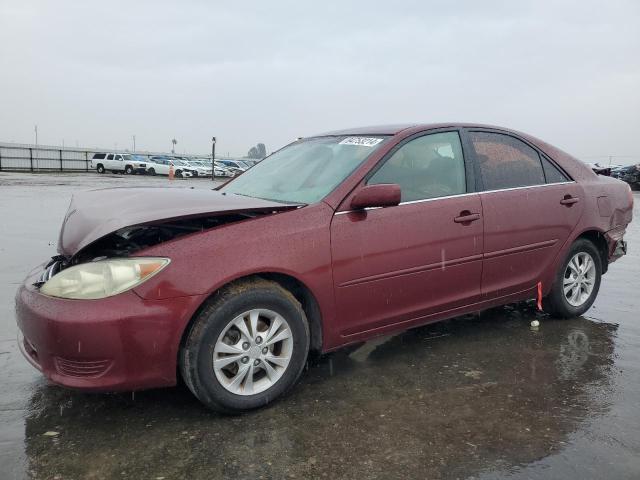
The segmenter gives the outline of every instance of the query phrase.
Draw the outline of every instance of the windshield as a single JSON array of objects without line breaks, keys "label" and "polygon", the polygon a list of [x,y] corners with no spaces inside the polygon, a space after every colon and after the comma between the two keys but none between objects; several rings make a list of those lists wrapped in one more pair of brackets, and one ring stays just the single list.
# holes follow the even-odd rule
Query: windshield
[{"label": "windshield", "polygon": [[289,203],[314,203],[322,199],[338,185],[366,159],[382,145],[386,137],[338,136],[303,139],[287,146],[261,161],[221,189],[225,192]]}]

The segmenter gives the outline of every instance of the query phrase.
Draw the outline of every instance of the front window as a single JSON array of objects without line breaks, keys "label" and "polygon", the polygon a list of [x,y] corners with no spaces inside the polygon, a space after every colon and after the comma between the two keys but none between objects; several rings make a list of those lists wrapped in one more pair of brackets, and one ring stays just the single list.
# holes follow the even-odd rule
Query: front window
[{"label": "front window", "polygon": [[398,184],[401,188],[402,202],[422,200],[466,193],[466,186],[465,167],[460,138],[457,132],[445,132],[421,136],[402,145],[382,166],[369,180],[367,184],[383,184],[387,183]]},{"label": "front window", "polygon": [[383,144],[386,137],[338,136],[304,139],[289,145],[276,152],[251,168],[224,187],[221,191],[288,203],[299,203],[308,204],[317,202],[326,196]]}]

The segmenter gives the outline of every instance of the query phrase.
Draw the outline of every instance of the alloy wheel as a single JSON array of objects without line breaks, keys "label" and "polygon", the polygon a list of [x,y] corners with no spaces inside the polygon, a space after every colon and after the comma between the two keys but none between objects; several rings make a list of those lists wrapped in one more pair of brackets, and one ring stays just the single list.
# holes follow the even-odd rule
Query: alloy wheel
[{"label": "alloy wheel", "polygon": [[279,314],[269,309],[252,309],[234,318],[221,332],[215,345],[213,355],[213,366],[216,377],[222,386],[230,392],[239,395],[253,395],[271,388],[282,376],[289,365],[293,349],[293,334],[287,321]]},{"label": "alloy wheel", "polygon": [[563,283],[563,292],[568,303],[574,307],[579,307],[589,300],[595,285],[597,273],[595,263],[592,257],[589,253],[583,251],[577,253],[572,257],[567,266],[564,274]]}]

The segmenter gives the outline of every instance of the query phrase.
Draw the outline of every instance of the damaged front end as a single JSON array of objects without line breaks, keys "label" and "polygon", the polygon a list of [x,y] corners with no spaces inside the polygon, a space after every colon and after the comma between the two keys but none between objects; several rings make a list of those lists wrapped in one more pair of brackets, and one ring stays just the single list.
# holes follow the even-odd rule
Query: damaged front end
[{"label": "damaged front end", "polygon": [[103,237],[84,248],[73,257],[71,263],[75,264],[99,260],[112,257],[124,257],[146,248],[178,238],[185,235],[201,232],[228,224],[250,219],[263,214],[253,213],[231,214],[183,219],[179,219],[163,222],[125,227]]},{"label": "damaged front end", "polygon": [[[115,258],[126,258],[144,249],[188,235],[219,228],[229,224],[240,222],[297,208],[300,204],[284,204],[256,198],[225,194],[210,190],[198,190],[178,188],[120,188],[84,192],[73,197],[61,229],[58,247],[59,255],[54,256],[46,265],[35,286],[40,287],[60,271],[75,265]],[[103,208],[105,204],[111,207],[107,210]]]}]

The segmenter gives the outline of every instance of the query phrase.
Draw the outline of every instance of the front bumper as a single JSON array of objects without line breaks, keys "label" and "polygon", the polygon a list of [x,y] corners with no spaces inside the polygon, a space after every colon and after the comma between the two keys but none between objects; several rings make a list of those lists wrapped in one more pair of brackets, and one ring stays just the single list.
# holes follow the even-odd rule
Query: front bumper
[{"label": "front bumper", "polygon": [[204,298],[200,295],[160,300],[145,300],[132,291],[99,300],[70,300],[43,296],[33,284],[34,276],[18,289],[16,297],[16,316],[21,335],[19,339],[21,350],[29,362],[54,383],[72,388],[93,391],[127,391],[175,385],[178,349],[184,328]]}]

